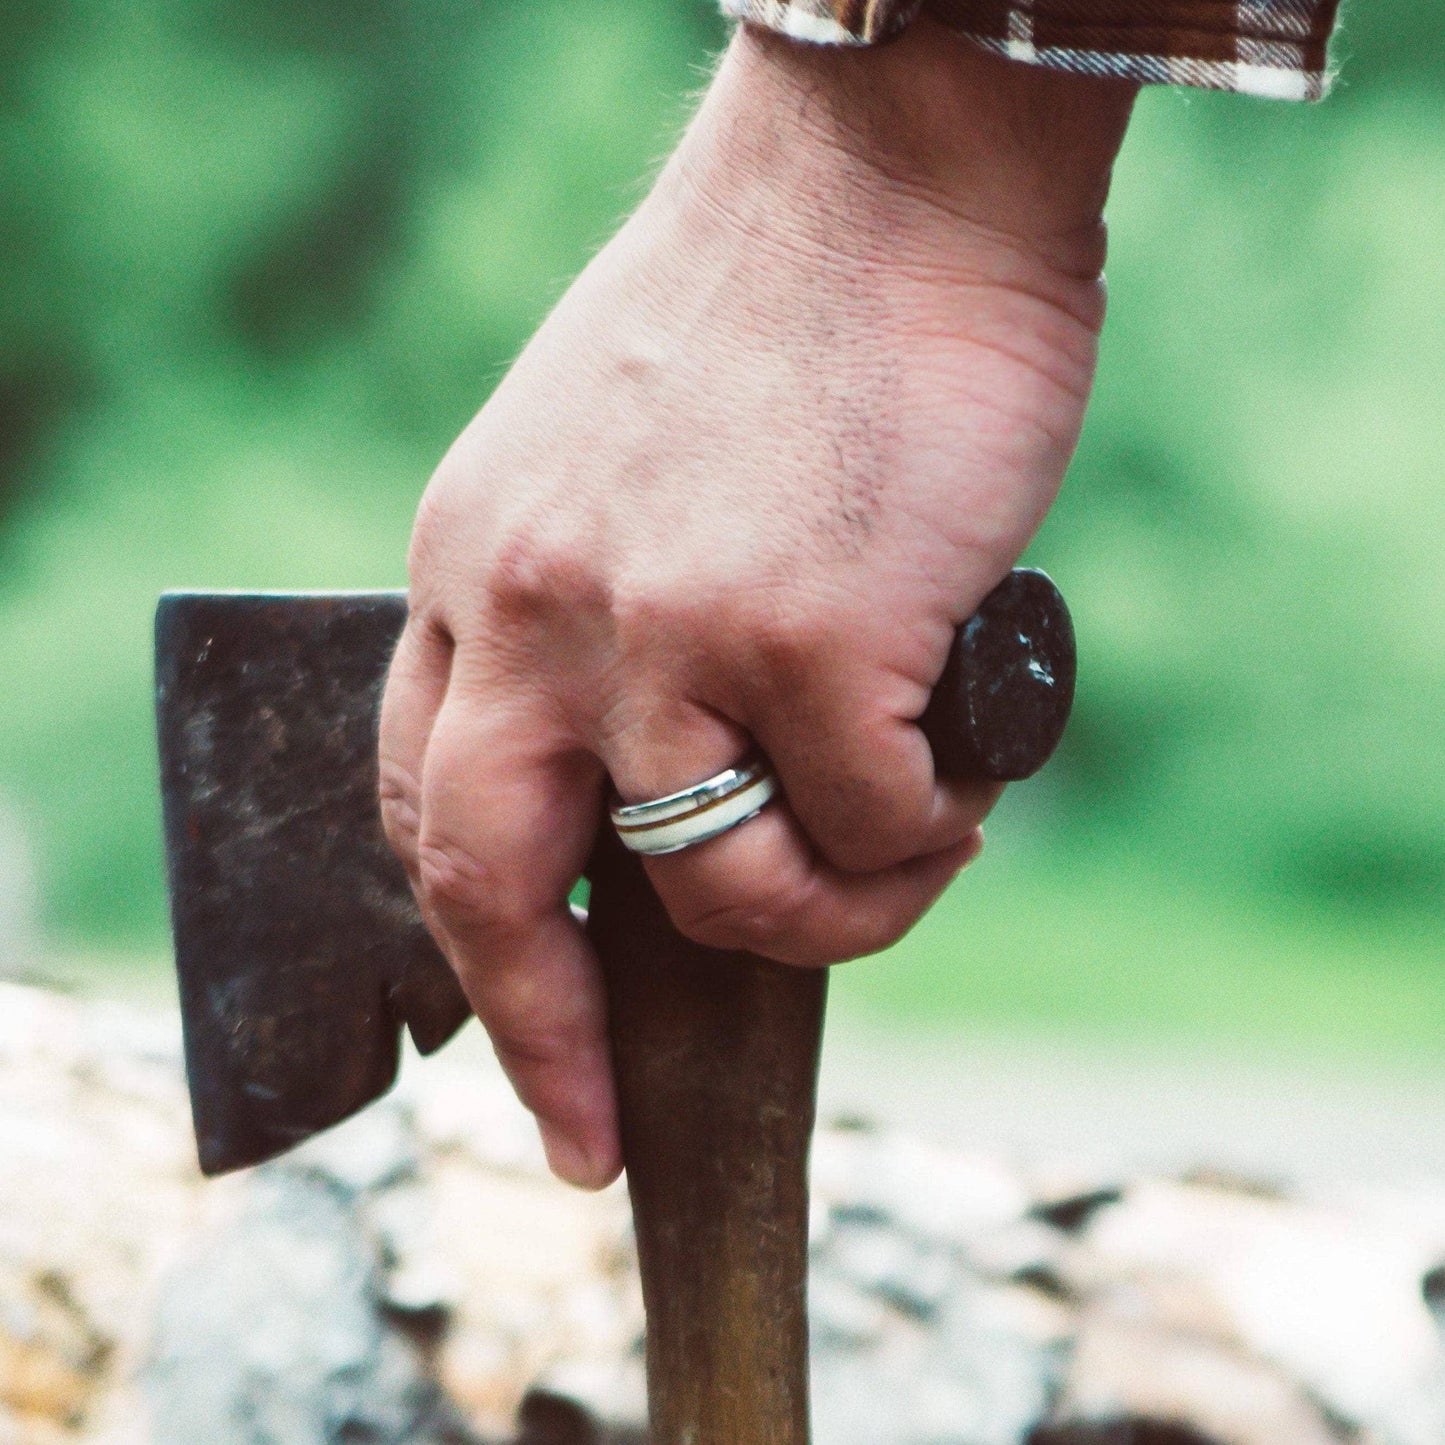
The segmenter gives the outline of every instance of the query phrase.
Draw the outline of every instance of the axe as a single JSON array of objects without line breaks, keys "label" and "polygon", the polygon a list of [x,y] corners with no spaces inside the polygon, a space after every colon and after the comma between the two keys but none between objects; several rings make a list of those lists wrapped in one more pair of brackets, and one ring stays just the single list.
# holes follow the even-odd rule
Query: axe
[{"label": "axe", "polygon": [[[156,620],[158,731],[171,906],[189,1085],[201,1168],[212,1175],[264,1162],[367,1106],[395,1082],[403,1027],[424,1055],[442,1047],[471,1013],[456,980],[427,934],[403,872],[382,837],[377,801],[377,723],[386,668],[407,614],[405,594],[174,593],[161,599]],[[603,825],[590,865],[589,933],[605,971],[623,1147],[647,1313],[648,1387],[652,1445],[806,1445],[808,1438],[806,1279],[808,1207],[807,1180],[827,975],[695,945],[676,932],[638,862]],[[1044,764],[1063,733],[1075,687],[1074,637],[1064,600],[1042,572],[1015,570],[960,630],[923,722],[941,773],[1002,781],[1026,778]]]}]

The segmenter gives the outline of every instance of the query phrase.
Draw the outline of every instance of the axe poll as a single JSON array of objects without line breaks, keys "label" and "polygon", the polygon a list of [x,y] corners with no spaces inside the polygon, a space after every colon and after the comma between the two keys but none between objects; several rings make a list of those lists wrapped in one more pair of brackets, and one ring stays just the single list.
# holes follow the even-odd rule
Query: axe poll
[{"label": "axe poll", "polygon": [[[377,721],[386,668],[407,614],[404,593],[305,594],[170,593],[157,608],[157,707],[167,858],[188,1077],[201,1167],[211,1175],[263,1162],[364,1108],[395,1082],[403,1027],[424,1054],[443,1046],[471,1013],[457,983],[427,934],[403,872],[383,840],[377,804]],[[653,1445],[804,1445],[808,1438],[806,1279],[808,1210],[807,1155],[813,1125],[827,974],[694,945],[674,929],[640,865],[604,824],[590,864],[589,931],[606,976],[624,1158],[634,1212],[647,1318],[648,1387]],[[1065,603],[1044,573],[1020,568],[1007,577],[959,632],[923,723],[941,773],[1007,782],[1030,776],[1052,755],[1073,704],[1074,634]]]}]

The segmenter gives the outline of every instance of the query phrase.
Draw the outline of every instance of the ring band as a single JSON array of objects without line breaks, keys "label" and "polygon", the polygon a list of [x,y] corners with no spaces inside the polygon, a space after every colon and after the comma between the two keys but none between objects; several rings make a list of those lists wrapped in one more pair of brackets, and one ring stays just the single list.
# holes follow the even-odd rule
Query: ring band
[{"label": "ring band", "polygon": [[779,791],[776,776],[766,759],[756,753],[742,762],[684,790],[645,803],[626,805],[615,799],[610,809],[610,818],[624,846],[634,853],[657,856],[678,852],[718,836],[756,816]]}]

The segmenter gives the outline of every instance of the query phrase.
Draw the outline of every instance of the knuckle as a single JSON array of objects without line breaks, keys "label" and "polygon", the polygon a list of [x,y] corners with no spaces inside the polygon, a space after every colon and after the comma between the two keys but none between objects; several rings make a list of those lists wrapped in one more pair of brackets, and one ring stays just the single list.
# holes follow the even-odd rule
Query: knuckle
[{"label": "knuckle", "polygon": [[631,640],[653,641],[661,631],[670,629],[693,633],[705,633],[715,629],[719,619],[725,617],[731,605],[736,579],[721,580],[694,569],[681,579],[647,574],[625,573],[619,578],[611,600],[620,634]]},{"label": "knuckle", "polygon": [[697,943],[726,951],[747,950],[791,965],[808,968],[826,967],[882,952],[897,943],[912,927],[922,910],[900,906],[897,900],[877,900],[864,907],[818,909],[808,887],[804,886],[727,901],[674,920],[680,931]]},{"label": "knuckle", "polygon": [[575,1060],[579,1043],[577,1030],[567,1027],[552,1027],[533,1023],[492,1018],[486,1022],[487,1033],[497,1053],[511,1067],[522,1067],[532,1072],[567,1067]]},{"label": "knuckle", "polygon": [[420,889],[428,902],[439,909],[482,915],[495,908],[497,897],[490,869],[471,852],[450,840],[433,835],[420,837],[418,841],[417,862]]},{"label": "knuckle", "polygon": [[534,889],[453,839],[422,833],[417,846],[418,887],[427,905],[445,916],[465,916],[472,927],[504,937],[520,936],[535,923],[541,910]]},{"label": "knuckle", "polygon": [[611,599],[611,609],[621,650],[630,657],[644,656],[654,651],[660,640],[672,640],[691,631],[686,602],[652,586],[626,583],[616,588]]},{"label": "knuckle", "polygon": [[814,937],[803,937],[778,955],[781,961],[801,967],[829,967],[880,953],[896,944],[907,934],[915,919],[902,919],[892,914],[883,913],[869,916],[855,916],[833,923],[824,934]]},{"label": "knuckle", "polygon": [[613,588],[574,539],[554,534],[539,526],[518,526],[499,543],[488,570],[487,591],[493,611],[501,620],[512,623],[534,623],[552,618],[605,615],[612,611]]},{"label": "knuckle", "polygon": [[445,549],[445,542],[454,530],[448,507],[440,498],[439,490],[433,485],[422,495],[413,524],[407,555],[408,574],[415,592],[428,582],[439,565]]},{"label": "knuckle", "polygon": [[775,949],[795,934],[808,903],[808,889],[793,884],[746,891],[734,897],[674,910],[674,923],[685,936],[704,946],[727,950],[749,949],[756,951]]},{"label": "knuckle", "polygon": [[842,962],[865,957],[882,952],[898,943],[910,931],[917,919],[917,914],[900,915],[893,912],[881,912],[872,916],[852,921],[852,925],[840,941],[841,947],[833,962]]},{"label": "knuckle", "polygon": [[392,848],[405,857],[416,854],[420,828],[419,787],[411,772],[393,760],[382,759],[379,770],[379,808],[384,835]]},{"label": "knuckle", "polygon": [[849,874],[873,874],[887,870],[940,846],[930,838],[931,793],[901,769],[891,769],[878,760],[890,756],[885,746],[875,744],[874,734],[866,728],[855,737],[844,737],[835,745],[825,725],[815,724],[813,764],[818,773],[812,786],[793,804],[812,842],[832,866]]},{"label": "knuckle", "polygon": [[820,658],[830,650],[835,636],[836,622],[816,609],[804,607],[773,608],[753,624],[754,646],[765,673],[785,686],[810,674],[818,667]]},{"label": "knuckle", "polygon": [[679,678],[688,678],[687,686],[713,687],[724,677],[726,661],[736,653],[735,633],[729,629],[727,593],[707,578],[693,578],[683,585],[669,579],[620,577],[608,601],[614,655],[621,666],[616,676],[627,679],[630,687],[652,688],[657,696],[676,694]]},{"label": "knuckle", "polygon": [[835,828],[827,838],[816,840],[827,861],[841,871],[854,874],[870,874],[884,871],[908,860],[916,851],[892,829],[876,822],[865,828],[856,827],[856,818],[868,814],[854,814],[851,825]]}]

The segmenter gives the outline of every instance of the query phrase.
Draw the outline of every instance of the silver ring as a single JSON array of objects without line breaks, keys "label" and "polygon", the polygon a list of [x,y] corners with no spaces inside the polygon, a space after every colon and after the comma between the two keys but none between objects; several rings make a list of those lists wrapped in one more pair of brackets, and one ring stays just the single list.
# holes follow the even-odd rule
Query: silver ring
[{"label": "silver ring", "polygon": [[626,805],[616,798],[610,808],[610,818],[624,846],[636,853],[651,856],[671,854],[707,841],[755,817],[778,792],[777,779],[768,761],[756,753],[735,766],[688,788],[648,802]]}]

